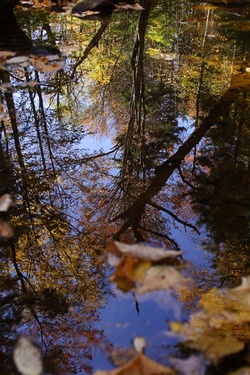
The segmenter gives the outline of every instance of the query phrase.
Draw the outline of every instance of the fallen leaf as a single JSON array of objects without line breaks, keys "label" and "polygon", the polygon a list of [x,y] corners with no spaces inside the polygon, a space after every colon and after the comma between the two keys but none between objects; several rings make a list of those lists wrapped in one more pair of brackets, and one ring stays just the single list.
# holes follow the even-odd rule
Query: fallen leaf
[{"label": "fallen leaf", "polygon": [[118,288],[124,291],[128,291],[135,287],[135,283],[144,277],[147,270],[151,265],[150,261],[136,259],[130,255],[125,255],[127,256],[122,257],[116,267],[114,274],[110,278],[110,282],[116,282]]},{"label": "fallen leaf", "polygon": [[191,280],[187,278],[184,278],[178,270],[171,266],[153,266],[148,269],[144,278],[140,281],[140,285],[136,289],[137,294],[142,294],[158,290],[178,289],[180,286],[187,285]]},{"label": "fallen leaf", "polygon": [[134,244],[130,245],[116,241],[114,241],[106,247],[106,251],[112,253],[116,255],[129,254],[136,258],[140,259],[149,260],[156,262],[168,258],[175,258],[183,254],[181,251],[171,250],[166,249],[162,248],[157,248],[143,245],[139,244]]},{"label": "fallen leaf", "polygon": [[19,372],[23,375],[40,375],[43,370],[41,351],[39,347],[35,344],[34,344],[30,338],[24,336],[20,336],[15,347],[13,351],[13,358],[16,366]]},{"label": "fallen leaf", "polygon": [[228,373],[228,375],[250,375],[250,367],[243,367],[235,371]]},{"label": "fallen leaf", "polygon": [[10,64],[22,63],[28,61],[28,57],[24,56],[15,56],[17,57],[13,57],[7,60],[7,63]]},{"label": "fallen leaf", "polygon": [[244,344],[232,335],[227,335],[222,332],[210,329],[208,328],[206,331],[206,315],[203,313],[198,313],[199,319],[195,325],[194,322],[194,316],[192,317],[192,321],[184,325],[180,323],[169,322],[169,324],[171,331],[180,334],[181,341],[190,348],[195,349],[203,353],[207,359],[216,364],[218,361],[226,356],[237,353],[244,349]]},{"label": "fallen leaf", "polygon": [[13,205],[13,201],[10,196],[9,194],[5,194],[0,197],[0,212],[7,212],[12,205]]},{"label": "fallen leaf", "polygon": [[1,219],[0,220],[0,237],[5,238],[11,238],[13,236],[13,232],[8,223]]},{"label": "fallen leaf", "polygon": [[0,51],[0,57],[5,57],[5,58],[13,56],[17,53],[16,52],[6,51]]},{"label": "fallen leaf", "polygon": [[137,353],[144,353],[145,349],[147,345],[147,342],[145,337],[141,336],[136,336],[133,341],[133,345],[136,352]]},{"label": "fallen leaf", "polygon": [[237,353],[244,349],[244,344],[232,336],[227,337],[223,336],[215,335],[211,332],[199,334],[198,333],[196,339],[187,343],[190,348],[196,349],[202,352],[211,362],[216,364],[218,361],[226,356]]},{"label": "fallen leaf", "polygon": [[139,355],[136,355],[134,359],[133,359],[125,365],[118,368],[114,370],[108,371],[98,371],[93,374],[96,375],[173,375],[177,373],[172,369],[159,364],[142,354],[137,354]]}]

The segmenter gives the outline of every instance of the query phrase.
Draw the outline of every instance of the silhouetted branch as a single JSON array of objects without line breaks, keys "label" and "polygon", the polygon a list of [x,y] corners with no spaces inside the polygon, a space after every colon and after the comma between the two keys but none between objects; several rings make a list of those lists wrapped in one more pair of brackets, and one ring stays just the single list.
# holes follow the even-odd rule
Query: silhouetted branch
[{"label": "silhouetted branch", "polygon": [[76,72],[77,67],[83,63],[83,62],[88,56],[91,51],[94,47],[98,47],[98,43],[100,40],[102,35],[108,26],[109,24],[109,19],[104,21],[103,22],[101,26],[86,48],[85,49],[83,55],[73,67],[73,69],[70,78],[73,79]]},{"label": "silhouetted branch", "polygon": [[188,154],[201,140],[208,131],[219,119],[223,114],[227,114],[232,104],[240,96],[241,89],[233,86],[228,89],[211,110],[207,117],[203,120],[201,124],[178,149],[172,156],[157,168],[157,173],[148,187],[130,207],[112,220],[114,221],[123,218],[129,218],[128,221],[131,221],[131,217],[133,217],[134,213],[139,212],[143,213],[146,205],[150,203],[152,198],[159,193],[159,192],[165,185],[167,181],[174,171],[179,168],[180,164]]},{"label": "silhouetted branch", "polygon": [[190,187],[191,187],[191,188],[196,190],[197,188],[188,181],[186,180],[181,170],[180,165],[178,168],[178,171],[183,182]]},{"label": "silhouetted branch", "polygon": [[169,210],[157,204],[151,202],[148,204],[155,208],[161,211],[165,212],[169,215],[175,220],[181,224],[186,227],[192,228],[194,230],[199,234],[200,234],[199,230],[193,225],[184,221],[181,219],[179,217]]}]

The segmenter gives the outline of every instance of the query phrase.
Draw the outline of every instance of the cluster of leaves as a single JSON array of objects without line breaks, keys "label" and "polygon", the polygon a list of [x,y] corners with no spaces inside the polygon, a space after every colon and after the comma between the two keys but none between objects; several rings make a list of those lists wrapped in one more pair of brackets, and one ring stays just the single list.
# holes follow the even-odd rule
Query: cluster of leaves
[{"label": "cluster of leaves", "polygon": [[25,68],[31,65],[37,70],[44,73],[47,72],[55,72],[61,69],[64,65],[64,61],[57,55],[38,56],[30,54],[29,56],[15,56],[16,54],[15,52],[5,51],[1,51],[0,56],[0,70],[8,70],[8,66],[15,66],[17,63],[19,67],[21,66]]},{"label": "cluster of leaves", "polygon": [[[162,372],[157,372],[157,367],[153,373],[179,373],[183,374],[192,373],[202,373],[197,369],[209,365],[217,365],[228,356],[241,352],[246,348],[249,341],[250,331],[250,300],[249,296],[250,288],[250,277],[242,277],[242,284],[234,288],[213,288],[201,294],[196,312],[191,315],[188,322],[184,324],[180,322],[169,322],[171,334],[177,335],[184,345],[190,349],[200,352],[200,355],[193,355],[184,360],[175,358],[170,361],[174,369],[167,368]],[[182,275],[187,266],[181,258],[181,252],[140,245],[128,245],[113,241],[106,249],[108,262],[115,267],[114,272],[109,281],[116,282],[118,287],[124,290],[132,289],[138,294],[151,292],[155,290],[178,290],[180,294],[183,287],[188,289],[193,296],[197,297],[200,293],[190,278]],[[140,360],[136,358],[124,368],[109,372],[100,372],[100,374],[129,374],[131,370],[130,366],[134,367],[136,362],[143,374],[149,374],[138,364]]]},{"label": "cluster of leaves", "polygon": [[[186,347],[199,352],[191,355],[186,358],[169,358],[170,367],[163,366],[144,355],[145,343],[139,338],[134,339],[134,355],[132,359],[114,370],[108,371],[97,371],[94,375],[112,375],[141,374],[145,375],[154,374],[199,374],[204,372],[207,365],[213,366],[218,364],[230,355],[242,352],[246,347],[249,341],[250,329],[250,276],[242,278],[242,284],[234,288],[226,288],[222,289],[214,288],[201,295],[197,311],[191,315],[189,321],[185,324],[178,322],[170,322],[170,334],[177,334]],[[139,294],[161,289],[175,290],[184,286],[190,289],[196,289],[190,279],[182,275],[185,265],[181,258],[181,252],[152,247],[138,244],[130,245],[114,241],[106,247],[107,262],[115,267],[111,280],[117,282],[118,286],[124,290],[132,289]],[[15,363],[20,372],[24,375],[39,375],[42,371],[42,365],[41,352],[29,338],[20,336],[13,353]],[[249,374],[250,367],[245,366],[227,374]]]}]

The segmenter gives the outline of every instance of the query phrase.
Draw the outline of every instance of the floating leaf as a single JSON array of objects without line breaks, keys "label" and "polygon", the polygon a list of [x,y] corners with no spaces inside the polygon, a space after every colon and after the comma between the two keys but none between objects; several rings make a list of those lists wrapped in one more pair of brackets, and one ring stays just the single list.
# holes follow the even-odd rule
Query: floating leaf
[{"label": "floating leaf", "polygon": [[114,254],[119,256],[123,254],[129,254],[136,258],[141,259],[155,261],[159,261],[168,258],[175,258],[183,254],[181,251],[172,250],[168,250],[163,248],[157,248],[143,245],[139,244],[134,244],[130,245],[116,241],[114,241],[108,245],[106,249],[107,252],[110,252]]},{"label": "floating leaf", "polygon": [[110,282],[116,282],[118,288],[124,291],[127,291],[134,287],[136,282],[143,278],[147,270],[151,266],[151,262],[149,261],[140,260],[136,259],[130,255],[126,255],[120,259],[119,263],[116,267],[114,274],[110,278]]},{"label": "floating leaf", "polygon": [[235,371],[228,373],[228,375],[250,375],[250,367],[243,367]]},{"label": "floating leaf", "polygon": [[13,56],[17,53],[16,52],[6,51],[0,51],[0,57],[5,57],[5,58]]},{"label": "floating leaf", "polygon": [[149,268],[144,278],[140,282],[140,286],[135,289],[138,294],[142,294],[158,290],[178,289],[180,286],[187,285],[190,281],[190,279],[184,278],[178,270],[171,266],[155,266]]},{"label": "floating leaf", "polygon": [[168,368],[155,362],[146,356],[142,354],[137,354],[135,358],[125,365],[118,368],[114,370],[108,371],[98,371],[93,374],[95,375],[174,375],[175,371],[170,368]]},{"label": "floating leaf", "polygon": [[244,348],[244,344],[232,335],[226,335],[226,333],[221,332],[210,329],[206,330],[206,318],[205,314],[201,314],[196,314],[203,319],[198,319],[197,324],[194,324],[194,315],[192,318],[192,322],[187,323],[186,325],[182,325],[181,323],[169,322],[170,327],[173,332],[180,334],[183,342],[190,348],[198,350],[204,354],[211,362],[216,363],[221,359],[229,355],[237,353]]},{"label": "floating leaf", "polygon": [[35,344],[28,338],[24,336],[20,336],[16,345],[13,352],[13,358],[16,366],[19,372],[23,375],[39,375],[42,373],[43,369],[41,355],[41,351],[39,347]]},{"label": "floating leaf", "polygon": [[28,61],[28,57],[26,56],[17,56],[13,57],[7,60],[7,63],[10,64],[16,64],[26,62]]},{"label": "floating leaf", "polygon": [[3,212],[7,212],[12,205],[13,205],[13,201],[10,196],[9,194],[5,194],[0,197],[0,211]]},{"label": "floating leaf", "polygon": [[13,236],[13,232],[8,223],[5,221],[1,219],[0,220],[0,237],[5,238],[11,238]]},{"label": "floating leaf", "polygon": [[146,338],[142,336],[136,336],[133,341],[133,345],[136,352],[136,353],[140,354],[138,353],[144,353],[145,347],[146,349],[147,343]]}]

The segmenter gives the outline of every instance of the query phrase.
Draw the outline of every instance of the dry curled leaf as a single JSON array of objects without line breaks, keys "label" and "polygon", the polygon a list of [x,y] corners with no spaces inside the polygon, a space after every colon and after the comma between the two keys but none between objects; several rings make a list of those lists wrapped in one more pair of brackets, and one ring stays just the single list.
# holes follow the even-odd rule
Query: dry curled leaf
[{"label": "dry curled leaf", "polygon": [[153,261],[154,262],[162,260],[168,258],[175,258],[183,254],[181,251],[172,250],[147,246],[140,244],[134,244],[130,245],[116,241],[114,241],[107,246],[106,251],[114,254],[118,256],[125,254],[130,254],[135,258]]}]

